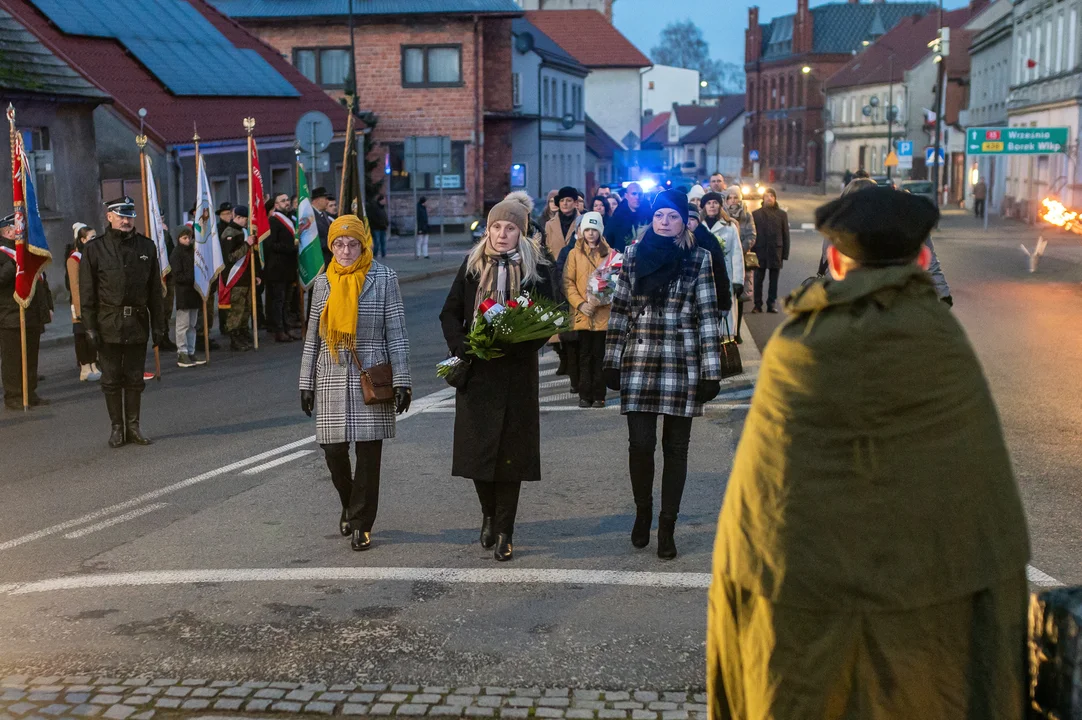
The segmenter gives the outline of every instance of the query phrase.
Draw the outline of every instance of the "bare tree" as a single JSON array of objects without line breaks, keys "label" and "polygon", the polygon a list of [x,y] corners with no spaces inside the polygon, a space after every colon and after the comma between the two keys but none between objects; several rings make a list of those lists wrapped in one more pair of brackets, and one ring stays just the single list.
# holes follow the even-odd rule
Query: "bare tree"
[{"label": "bare tree", "polygon": [[691,21],[669,23],[661,32],[658,45],[651,50],[652,59],[658,64],[674,66],[698,71],[702,80],[707,82],[710,90],[717,92],[744,92],[744,74],[739,65],[715,60],[710,57],[709,46],[698,26]]}]

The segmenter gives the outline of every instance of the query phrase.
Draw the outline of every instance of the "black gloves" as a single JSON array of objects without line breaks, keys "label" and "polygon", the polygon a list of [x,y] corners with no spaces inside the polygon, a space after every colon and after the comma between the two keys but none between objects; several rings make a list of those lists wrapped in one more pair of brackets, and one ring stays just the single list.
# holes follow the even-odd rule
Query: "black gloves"
[{"label": "black gloves", "polygon": [[617,369],[604,369],[604,374],[605,382],[608,389],[618,392],[620,391],[621,381],[621,372]]},{"label": "black gloves", "polygon": [[301,402],[301,406],[302,410],[308,417],[312,417],[312,412],[314,408],[315,394],[313,390],[300,390]]},{"label": "black gloves", "polygon": [[412,398],[412,392],[410,388],[402,387],[394,387],[395,404],[396,414],[401,414],[407,412],[410,406]]},{"label": "black gloves", "polygon": [[743,295],[744,291],[744,284],[737,284],[733,283],[732,287],[734,295],[739,298]]},{"label": "black gloves", "polygon": [[168,333],[164,330],[159,330],[153,332],[153,347],[157,348],[161,346],[165,341]]},{"label": "black gloves", "polygon": [[942,298],[941,297],[941,301],[945,303],[950,307],[953,308],[953,300],[952,296],[949,295]]},{"label": "black gloves", "polygon": [[88,350],[91,354],[95,354],[100,348],[99,335],[96,329],[86,328],[85,333]]},{"label": "black gloves", "polygon": [[698,384],[696,392],[696,400],[700,403],[706,403],[716,398],[720,392],[721,385],[720,381],[714,380],[701,380]]}]

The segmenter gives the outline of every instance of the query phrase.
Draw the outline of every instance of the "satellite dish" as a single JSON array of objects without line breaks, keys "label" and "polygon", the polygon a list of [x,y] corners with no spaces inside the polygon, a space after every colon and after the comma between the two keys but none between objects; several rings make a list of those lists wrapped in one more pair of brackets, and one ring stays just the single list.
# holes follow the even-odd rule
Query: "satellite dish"
[{"label": "satellite dish", "polygon": [[297,124],[295,134],[296,141],[303,151],[310,154],[320,153],[326,150],[333,139],[333,127],[330,120],[324,113],[317,111],[310,111],[302,115]]},{"label": "satellite dish", "polygon": [[574,115],[570,113],[565,113],[562,118],[562,127],[569,130],[573,128],[575,124],[575,119]]},{"label": "satellite dish", "polygon": [[533,50],[535,46],[534,36],[529,32],[524,32],[515,36],[515,46],[517,51],[521,54],[526,54]]},{"label": "satellite dish", "polygon": [[824,139],[826,143],[833,143],[835,139],[835,134],[833,130],[827,129],[824,134]]}]

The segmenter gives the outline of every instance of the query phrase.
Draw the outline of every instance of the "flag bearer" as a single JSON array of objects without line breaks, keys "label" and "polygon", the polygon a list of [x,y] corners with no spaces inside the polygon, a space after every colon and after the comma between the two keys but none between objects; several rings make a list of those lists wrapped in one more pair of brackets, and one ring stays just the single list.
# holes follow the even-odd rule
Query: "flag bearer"
[{"label": "flag bearer", "polygon": [[219,239],[225,264],[230,269],[221,279],[219,290],[219,307],[227,308],[222,329],[230,338],[231,350],[244,352],[253,349],[249,339],[250,306],[249,302],[250,288],[250,279],[247,261],[249,248],[246,227],[248,219],[248,208],[244,206],[235,206],[232,211],[232,219],[222,227]]},{"label": "flag bearer", "polygon": [[[19,312],[19,306],[14,297],[17,268],[14,257],[16,236],[13,214],[0,220],[0,374],[2,381],[5,408],[16,410],[23,410],[22,386],[21,336]],[[52,300],[47,281],[41,278],[30,304],[25,313],[26,327],[28,398],[30,406],[48,405],[48,401],[36,394],[39,341],[45,325],[51,320]]]},{"label": "flag bearer", "polygon": [[125,196],[105,203],[108,228],[102,237],[88,245],[80,266],[80,291],[82,315],[89,345],[97,348],[102,372],[101,386],[105,396],[111,424],[110,447],[117,448],[128,442],[146,446],[152,442],[140,433],[140,397],[145,386],[144,373],[147,340],[152,338],[155,348],[165,339],[167,333],[156,248],[151,240],[134,230],[135,206],[131,198]]}]

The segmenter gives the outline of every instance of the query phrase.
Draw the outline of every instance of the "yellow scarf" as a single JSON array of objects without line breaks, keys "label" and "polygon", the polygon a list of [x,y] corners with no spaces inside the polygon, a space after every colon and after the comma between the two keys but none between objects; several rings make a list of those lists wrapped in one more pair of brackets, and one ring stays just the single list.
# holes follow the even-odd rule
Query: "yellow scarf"
[{"label": "yellow scarf", "polygon": [[[371,266],[373,257],[370,248],[362,244],[362,253],[351,266],[343,268],[335,258],[327,267],[326,274],[330,288],[328,299],[320,319],[319,334],[330,350],[346,349],[355,345],[359,297],[364,286],[366,276]],[[338,352],[333,353],[337,363]]]}]

